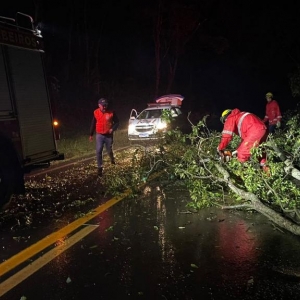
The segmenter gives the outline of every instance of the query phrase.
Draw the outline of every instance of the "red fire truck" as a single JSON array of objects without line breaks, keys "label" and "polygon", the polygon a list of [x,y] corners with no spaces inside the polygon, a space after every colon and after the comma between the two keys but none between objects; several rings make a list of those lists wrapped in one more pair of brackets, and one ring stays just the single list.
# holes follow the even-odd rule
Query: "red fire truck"
[{"label": "red fire truck", "polygon": [[53,118],[43,60],[43,40],[39,30],[35,29],[32,17],[22,13],[17,13],[15,19],[0,16],[0,207],[11,199],[12,194],[18,194],[24,192],[24,173],[38,164],[49,163],[54,160],[64,159],[64,155],[58,152],[56,141],[58,135],[55,126],[56,122]]}]

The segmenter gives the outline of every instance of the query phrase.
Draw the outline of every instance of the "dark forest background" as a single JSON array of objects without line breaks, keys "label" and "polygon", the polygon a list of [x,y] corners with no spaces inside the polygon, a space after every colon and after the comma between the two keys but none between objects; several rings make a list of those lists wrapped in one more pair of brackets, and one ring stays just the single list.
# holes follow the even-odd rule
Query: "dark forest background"
[{"label": "dark forest background", "polygon": [[13,18],[17,11],[31,15],[42,32],[45,45],[45,61],[51,96],[57,116],[61,119],[64,128],[80,130],[88,132],[90,120],[98,98],[105,97],[111,102],[111,106],[118,114],[125,128],[132,107],[140,111],[157,97],[169,93],[178,93],[184,95],[183,107],[184,111],[192,111],[195,120],[207,113],[217,117],[227,108],[237,108],[253,112],[263,118],[265,111],[265,93],[271,91],[280,105],[283,112],[294,107],[298,101],[300,46],[299,1],[287,1],[276,4],[272,1],[206,0],[158,0],[148,1],[126,0],[122,1],[110,0],[101,1],[89,0],[55,0],[11,1],[1,4],[1,15]]}]

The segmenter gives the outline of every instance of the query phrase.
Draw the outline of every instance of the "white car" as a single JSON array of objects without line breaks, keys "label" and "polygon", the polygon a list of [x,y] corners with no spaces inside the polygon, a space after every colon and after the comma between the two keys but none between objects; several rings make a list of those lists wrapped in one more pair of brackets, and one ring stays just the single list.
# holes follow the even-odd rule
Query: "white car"
[{"label": "white car", "polygon": [[157,139],[163,136],[163,133],[169,129],[167,123],[161,118],[163,110],[170,110],[174,121],[179,118],[178,117],[182,115],[181,104],[184,98],[183,96],[176,94],[169,94],[156,99],[155,103],[149,103],[147,108],[140,113],[139,113],[133,108],[130,115],[128,130],[128,139],[132,141],[135,140],[144,140]]}]

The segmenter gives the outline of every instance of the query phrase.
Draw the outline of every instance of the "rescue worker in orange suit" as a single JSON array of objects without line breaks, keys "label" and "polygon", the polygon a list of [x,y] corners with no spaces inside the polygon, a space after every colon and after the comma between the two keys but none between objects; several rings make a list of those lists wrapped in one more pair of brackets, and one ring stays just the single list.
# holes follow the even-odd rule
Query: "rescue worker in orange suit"
[{"label": "rescue worker in orange suit", "polygon": [[104,98],[98,99],[98,108],[94,112],[93,118],[91,123],[89,140],[93,142],[93,135],[96,131],[96,155],[98,170],[98,176],[102,177],[103,173],[103,150],[105,144],[106,150],[112,164],[115,164],[115,160],[113,150],[113,135],[114,131],[118,128],[119,124],[119,120],[115,112],[111,110],[108,110],[108,101]]},{"label": "rescue worker in orange suit", "polygon": [[219,154],[221,154],[230,142],[232,139],[234,134],[239,135],[242,140],[237,150],[237,158],[241,163],[245,162],[250,159],[251,154],[250,152],[253,147],[257,147],[262,142],[266,141],[267,135],[268,134],[267,129],[265,125],[260,118],[253,114],[248,112],[242,112],[238,109],[226,109],[222,114],[220,120],[224,125],[222,133],[222,137],[217,149]]},{"label": "rescue worker in orange suit", "polygon": [[263,120],[264,123],[267,123],[268,121],[268,125],[269,133],[274,133],[276,128],[280,128],[281,126],[281,120],[282,118],[280,109],[277,101],[273,99],[273,94],[270,92],[269,91],[266,95],[267,104],[266,105],[266,114]]}]

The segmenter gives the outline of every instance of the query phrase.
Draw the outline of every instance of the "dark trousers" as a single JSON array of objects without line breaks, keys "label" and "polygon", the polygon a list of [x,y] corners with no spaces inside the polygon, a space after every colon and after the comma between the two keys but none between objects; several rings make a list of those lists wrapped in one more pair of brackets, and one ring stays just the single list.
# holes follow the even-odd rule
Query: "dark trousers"
[{"label": "dark trousers", "polygon": [[111,162],[114,162],[114,157],[112,148],[113,144],[113,135],[111,134],[104,135],[97,133],[96,134],[96,155],[98,168],[101,168],[103,165],[103,151],[104,145],[106,146],[106,150],[108,155],[109,155]]},{"label": "dark trousers", "polygon": [[276,128],[276,124],[272,125],[270,125],[268,126],[269,132],[270,133],[274,133]]}]

